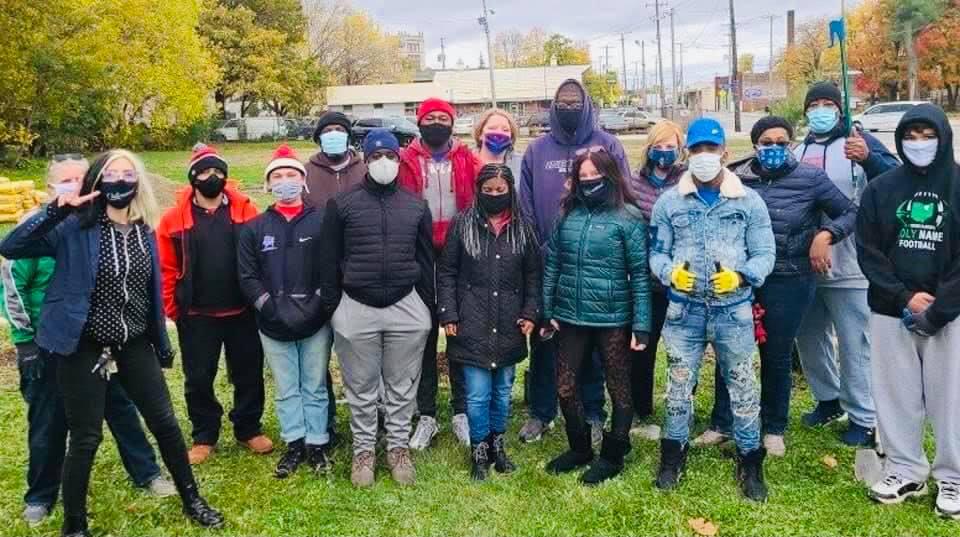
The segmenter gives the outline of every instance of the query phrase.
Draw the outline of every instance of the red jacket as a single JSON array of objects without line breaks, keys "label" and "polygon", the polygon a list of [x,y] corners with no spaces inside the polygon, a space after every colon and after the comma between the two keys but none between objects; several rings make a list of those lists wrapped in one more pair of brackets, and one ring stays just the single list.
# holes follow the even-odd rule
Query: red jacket
[{"label": "red jacket", "polygon": [[[479,161],[472,151],[458,139],[454,139],[452,147],[447,156],[451,161],[457,211],[462,211],[472,205],[475,195],[475,179],[481,166]],[[398,177],[398,185],[422,198],[424,188],[424,175],[421,165],[421,160],[431,159],[432,155],[429,149],[424,146],[419,138],[400,151],[401,162]],[[447,230],[455,214],[443,215],[442,219],[437,215],[433,215],[433,243],[436,250],[440,251],[444,247]]]},{"label": "red jacket", "polygon": [[[192,207],[193,187],[186,187],[177,192],[176,205],[167,210],[162,217],[156,231],[158,250],[162,279],[162,293],[165,315],[172,320],[177,320],[185,301],[192,295],[192,284],[190,272],[188,231],[194,226]],[[241,224],[250,220],[258,214],[257,208],[249,197],[238,190],[236,181],[229,180],[224,192],[227,197],[231,220],[236,224]]]}]

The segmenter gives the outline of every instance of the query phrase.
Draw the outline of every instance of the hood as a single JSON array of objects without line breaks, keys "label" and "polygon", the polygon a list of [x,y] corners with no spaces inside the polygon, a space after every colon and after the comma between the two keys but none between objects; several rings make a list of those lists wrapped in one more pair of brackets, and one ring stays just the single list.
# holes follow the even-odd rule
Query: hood
[{"label": "hood", "polygon": [[[746,196],[746,191],[739,177],[730,170],[723,168],[724,180],[721,184],[720,189],[720,194],[729,199],[740,198]],[[693,177],[692,173],[688,170],[680,178],[677,188],[679,195],[686,196],[697,192],[697,180]]]},{"label": "hood", "polygon": [[549,119],[551,130],[549,134],[561,145],[573,146],[585,144],[591,137],[596,127],[597,121],[597,110],[581,82],[575,79],[567,79],[559,85],[554,97],[555,103],[560,87],[569,84],[575,84],[582,96],[584,105],[576,131],[572,134],[565,131],[561,126],[554,107],[551,103],[549,114]]},{"label": "hood", "polygon": [[[309,162],[314,165],[324,168],[332,169],[333,162],[323,151],[319,151],[310,157]],[[347,169],[363,161],[354,147],[349,147],[347,153],[350,160],[349,164],[343,169]]]},{"label": "hood", "polygon": [[899,123],[895,133],[895,141],[898,154],[905,167],[916,174],[920,169],[913,165],[906,157],[903,150],[903,139],[907,126],[912,123],[921,122],[933,127],[938,137],[938,147],[937,154],[933,162],[926,170],[927,175],[945,172],[951,173],[955,165],[955,157],[953,147],[953,132],[946,115],[940,107],[927,103],[915,106],[907,111]]},{"label": "hood", "polygon": [[[427,159],[432,158],[432,152],[422,142],[422,138],[416,138],[405,148],[401,149],[401,157],[403,157],[405,153],[408,153],[402,149],[410,150],[409,151],[416,155]],[[451,136],[452,145],[447,156],[451,156],[461,151],[471,152],[468,146],[455,136]]]}]

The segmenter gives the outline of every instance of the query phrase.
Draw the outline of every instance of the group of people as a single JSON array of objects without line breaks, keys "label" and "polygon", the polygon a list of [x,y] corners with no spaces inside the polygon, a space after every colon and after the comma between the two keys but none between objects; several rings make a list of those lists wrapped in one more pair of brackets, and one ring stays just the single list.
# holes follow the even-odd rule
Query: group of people
[{"label": "group of people", "polygon": [[[55,158],[47,177],[54,199],[2,240],[5,312],[13,327],[24,396],[30,407],[30,458],[25,519],[43,520],[55,502],[62,468],[65,535],[87,535],[86,495],[105,416],[134,482],[159,494],[179,493],[188,517],[214,528],[225,519],[199,495],[191,467],[215,455],[223,413],[213,389],[222,350],[235,398],[229,415],[237,441],[255,454],[271,454],[275,445],[262,431],[265,361],[272,373],[283,452],[274,474],[285,479],[303,466],[327,473],[337,439],[330,359],[336,353],[350,417],[353,485],[374,485],[378,439],[384,441],[386,466],[400,485],[416,482],[412,450],[426,450],[439,431],[437,341],[444,330],[452,399],[451,431],[469,449],[472,479],[516,470],[505,442],[516,367],[530,353],[528,419],[518,433],[523,442],[535,442],[550,430],[560,404],[569,448],[545,465],[550,474],[584,470],[579,481],[593,486],[621,474],[633,431],[652,431],[662,444],[655,486],[673,490],[684,476],[689,446],[735,442],[736,480],[747,499],[765,501],[764,459],[785,454],[794,342],[818,405],[802,421],[817,427],[850,415],[843,443],[872,448],[878,432],[887,456],[884,478],[870,488],[871,497],[885,504],[924,494],[931,468],[923,452],[924,419],[930,418],[937,441],[937,512],[960,519],[960,428],[955,318],[960,314],[960,221],[952,209],[960,200],[960,170],[954,160],[952,132],[943,111],[932,105],[918,105],[905,116],[895,136],[902,164],[875,137],[847,128],[837,87],[825,82],[810,87],[805,104],[810,134],[793,148],[794,126],[782,118],[766,116],[752,128],[753,156],[730,163],[723,127],[713,119],[696,119],[686,131],[666,120],[651,129],[637,169],[632,171],[620,141],[597,127],[596,110],[580,81],[567,80],[558,88],[550,110],[551,130],[517,154],[518,129],[510,113],[492,108],[479,117],[472,148],[452,135],[456,109],[443,99],[426,99],[416,113],[421,136],[403,149],[389,130],[372,130],[354,150],[350,120],[330,111],[320,117],[314,138],[321,150],[305,163],[285,144],[275,151],[262,177],[275,202],[261,213],[230,178],[227,161],[210,146],[195,147],[177,203],[160,216],[141,160],[125,150],[108,151],[88,166],[79,154]],[[174,358],[164,324],[176,321],[193,443],[186,448],[161,371]],[[716,355],[715,401],[709,428],[691,442],[692,406],[707,343]],[[653,427],[655,357],[662,348],[668,360],[664,427]],[[174,484],[162,478],[135,414],[138,409],[153,434]],[[612,402],[606,427],[604,384]],[[754,373],[754,352],[759,346],[760,380]]]}]

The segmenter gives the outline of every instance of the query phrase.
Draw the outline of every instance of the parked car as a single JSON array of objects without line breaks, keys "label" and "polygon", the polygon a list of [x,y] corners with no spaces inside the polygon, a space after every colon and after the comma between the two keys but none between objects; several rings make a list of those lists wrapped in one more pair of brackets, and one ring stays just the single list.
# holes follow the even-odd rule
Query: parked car
[{"label": "parked car", "polygon": [[403,148],[419,136],[419,129],[415,124],[403,117],[372,117],[370,118],[362,118],[355,121],[352,126],[352,132],[353,144],[357,150],[361,150],[363,142],[367,133],[371,130],[377,128],[385,128],[390,130],[397,138]]},{"label": "parked car", "polygon": [[537,136],[543,133],[546,133],[551,131],[549,112],[541,112],[534,114],[527,120],[526,124],[530,136]]},{"label": "parked car", "polygon": [[281,117],[247,117],[228,120],[215,130],[211,137],[212,141],[271,141],[283,138],[288,135],[288,129],[287,120]]},{"label": "parked car", "polygon": [[454,123],[453,130],[454,134],[458,136],[472,136],[476,119],[472,116],[463,116],[456,119]]},{"label": "parked car", "polygon": [[864,130],[872,132],[885,131],[895,131],[898,124],[905,113],[914,106],[922,103],[925,101],[899,101],[874,105],[866,109],[862,114],[856,115],[852,118],[854,123],[859,125]]},{"label": "parked car", "polygon": [[288,137],[298,140],[312,140],[316,127],[318,119],[316,118],[301,118],[297,124],[296,130],[293,130],[288,133]]},{"label": "parked car", "polygon": [[624,117],[617,110],[611,109],[602,109],[599,114],[598,119],[598,124],[601,129],[607,132],[617,134],[622,134],[627,133],[631,129],[630,125]]},{"label": "parked car", "polygon": [[628,124],[631,131],[645,132],[655,125],[655,124],[663,119],[646,112],[635,109],[623,109],[621,114]]}]

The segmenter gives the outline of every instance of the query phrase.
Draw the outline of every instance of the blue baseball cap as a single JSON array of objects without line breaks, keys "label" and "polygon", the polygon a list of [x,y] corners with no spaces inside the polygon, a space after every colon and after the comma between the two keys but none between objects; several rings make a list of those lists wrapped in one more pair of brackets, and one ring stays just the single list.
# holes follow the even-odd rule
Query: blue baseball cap
[{"label": "blue baseball cap", "polygon": [[725,135],[724,130],[720,123],[716,120],[711,118],[700,118],[689,125],[687,133],[687,147],[690,148],[702,143],[709,143],[721,146],[725,146]]},{"label": "blue baseball cap", "polygon": [[387,149],[399,154],[400,146],[396,137],[388,129],[378,128],[368,132],[363,141],[363,150],[365,158],[367,158],[376,151],[383,149]]}]

